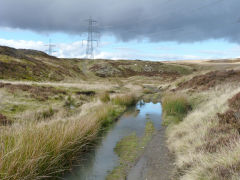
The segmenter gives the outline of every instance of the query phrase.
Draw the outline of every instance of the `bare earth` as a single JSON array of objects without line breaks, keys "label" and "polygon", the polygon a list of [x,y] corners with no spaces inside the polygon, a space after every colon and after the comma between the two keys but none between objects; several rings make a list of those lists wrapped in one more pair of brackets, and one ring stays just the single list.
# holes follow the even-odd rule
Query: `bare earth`
[{"label": "bare earth", "polygon": [[171,176],[171,173],[174,168],[173,163],[173,159],[170,154],[167,147],[166,148],[165,130],[163,127],[162,129],[158,131],[149,144],[146,148],[142,156],[134,167],[133,167],[128,175],[127,180],[169,180]]}]

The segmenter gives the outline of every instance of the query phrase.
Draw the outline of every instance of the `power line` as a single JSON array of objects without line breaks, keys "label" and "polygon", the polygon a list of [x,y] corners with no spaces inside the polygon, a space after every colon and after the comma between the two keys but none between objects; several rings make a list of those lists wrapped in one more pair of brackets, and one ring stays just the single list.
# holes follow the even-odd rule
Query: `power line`
[{"label": "power line", "polygon": [[47,51],[50,56],[51,56],[53,52],[55,52],[53,48],[57,46],[56,45],[51,43],[51,39],[49,39],[49,44],[48,45],[44,45],[48,47],[48,50]]},{"label": "power line", "polygon": [[98,21],[91,19],[93,18],[90,18],[86,21],[88,21],[88,37],[86,41],[87,41],[86,54],[86,58],[89,59],[94,59],[94,41],[95,43],[96,41],[98,46],[98,40],[94,39],[94,37],[97,32],[95,30],[95,25],[97,22]]}]

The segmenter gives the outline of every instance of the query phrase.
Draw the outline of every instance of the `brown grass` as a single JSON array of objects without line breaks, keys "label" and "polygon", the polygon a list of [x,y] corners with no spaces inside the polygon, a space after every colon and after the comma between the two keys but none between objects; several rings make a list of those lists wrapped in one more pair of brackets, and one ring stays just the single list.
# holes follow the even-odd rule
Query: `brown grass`
[{"label": "brown grass", "polygon": [[[73,163],[77,159],[81,160],[84,155],[84,152],[91,146],[97,138],[99,133],[107,126],[113,123],[116,118],[125,110],[128,105],[132,103],[132,99],[130,95],[125,96],[123,95],[118,97],[119,104],[112,102],[102,103],[98,101],[90,102],[81,108],[81,110],[67,116],[62,116],[61,111],[54,116],[55,110],[51,108],[51,107],[35,118],[45,119],[50,118],[52,119],[48,121],[30,121],[26,120],[22,123],[16,123],[11,126],[4,127],[1,129],[0,140],[0,156],[1,160],[0,167],[0,179],[12,180],[25,179],[52,179],[60,175],[65,171],[70,169]],[[0,119],[5,122],[7,117],[0,115]]]},{"label": "brown grass", "polygon": [[240,93],[238,93],[235,95],[230,99],[228,101],[230,107],[236,110],[239,110],[240,108]]},{"label": "brown grass", "polygon": [[30,94],[30,97],[40,100],[45,101],[43,100],[48,100],[49,97],[52,96],[61,94],[66,96],[67,92],[63,90],[59,90],[53,87],[41,86],[36,86],[23,84],[19,84],[1,83],[0,81],[0,88],[6,88],[9,92],[14,93],[17,91],[21,91],[26,92]]},{"label": "brown grass", "polygon": [[177,90],[184,89],[188,88],[196,90],[207,90],[216,86],[217,85],[230,82],[240,82],[240,71],[230,70],[227,70],[223,71],[212,71],[207,73],[203,75],[194,76],[191,80],[185,81],[178,84],[178,86]]},{"label": "brown grass", "polygon": [[[240,167],[239,168],[240,160],[239,162],[240,144],[239,125],[238,110],[233,108],[232,103],[235,105],[238,104],[233,99],[237,100],[239,88],[232,86],[224,86],[211,90],[200,93],[208,97],[204,101],[195,108],[192,112],[188,114],[180,124],[169,127],[167,131],[169,149],[175,154],[176,162],[176,166],[175,179],[187,180],[198,179],[204,179],[213,180],[217,179],[224,180],[238,180]],[[196,93],[191,96],[196,96]]]},{"label": "brown grass", "polygon": [[110,96],[108,92],[103,92],[105,93],[101,93],[100,96],[100,100],[103,102],[109,102],[110,100]]},{"label": "brown grass", "polygon": [[10,120],[5,116],[0,113],[0,126],[5,126],[13,124],[12,123],[12,121]]}]

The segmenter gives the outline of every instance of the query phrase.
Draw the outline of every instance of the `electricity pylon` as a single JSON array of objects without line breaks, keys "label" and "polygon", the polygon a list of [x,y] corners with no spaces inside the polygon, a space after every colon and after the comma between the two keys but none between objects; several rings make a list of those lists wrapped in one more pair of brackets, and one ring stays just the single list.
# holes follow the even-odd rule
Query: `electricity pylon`
[{"label": "electricity pylon", "polygon": [[87,41],[86,54],[86,58],[89,59],[94,59],[94,42],[97,42],[97,46],[98,44],[98,40],[94,39],[94,35],[98,32],[95,31],[95,25],[97,22],[98,21],[91,19],[93,18],[90,18],[86,21],[88,21],[88,37],[86,41]]},{"label": "electricity pylon", "polygon": [[48,45],[44,45],[48,47],[48,51],[47,49],[49,55],[51,56],[53,52],[56,52],[52,49],[55,47],[56,47],[56,45],[51,43],[51,39],[49,39],[49,44]]}]

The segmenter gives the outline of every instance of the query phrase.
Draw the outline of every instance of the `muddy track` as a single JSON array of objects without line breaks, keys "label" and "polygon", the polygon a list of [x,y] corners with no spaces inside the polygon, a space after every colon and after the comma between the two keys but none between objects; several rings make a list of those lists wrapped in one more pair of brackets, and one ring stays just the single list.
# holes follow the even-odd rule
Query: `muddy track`
[{"label": "muddy track", "polygon": [[166,146],[165,129],[162,127],[156,134],[153,138],[136,164],[131,170],[128,175],[127,180],[167,180],[171,179],[171,175],[174,168],[173,163],[173,158],[170,154],[167,147]]}]

